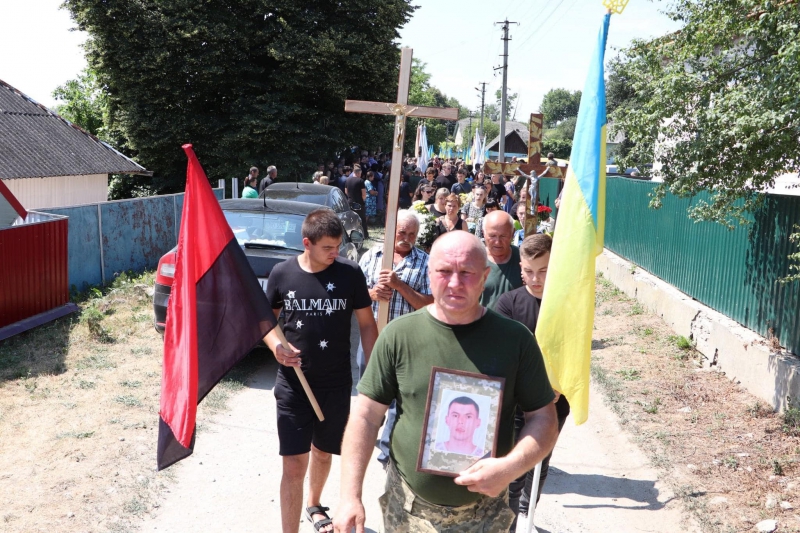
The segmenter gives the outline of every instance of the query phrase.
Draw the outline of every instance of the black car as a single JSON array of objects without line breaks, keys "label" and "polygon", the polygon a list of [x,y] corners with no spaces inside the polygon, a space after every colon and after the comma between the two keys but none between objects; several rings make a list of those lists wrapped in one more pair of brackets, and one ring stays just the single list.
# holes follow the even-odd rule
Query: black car
[{"label": "black car", "polygon": [[[301,226],[307,214],[321,206],[317,201],[312,203],[288,200],[266,199],[233,199],[220,201],[220,206],[236,238],[243,249],[253,271],[264,289],[272,268],[278,263],[303,253]],[[160,259],[156,275],[154,291],[155,330],[164,333],[167,307],[175,271],[177,245]],[[340,251],[341,256],[358,261],[358,251],[363,243],[360,220],[356,214],[354,219],[347,214],[353,214],[348,208],[348,212],[338,212],[345,230]]]},{"label": "black car", "polygon": [[261,198],[280,200],[290,200],[315,204],[333,209],[339,216],[346,228],[351,227],[358,230],[360,235],[364,235],[360,217],[351,209],[347,198],[338,187],[311,183],[293,183],[283,182],[270,184],[258,197]]}]

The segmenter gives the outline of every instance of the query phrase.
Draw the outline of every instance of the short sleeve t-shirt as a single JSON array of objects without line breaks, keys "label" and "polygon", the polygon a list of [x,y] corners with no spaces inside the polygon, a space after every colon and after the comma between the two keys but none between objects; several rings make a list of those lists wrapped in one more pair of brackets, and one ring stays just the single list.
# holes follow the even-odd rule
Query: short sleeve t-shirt
[{"label": "short sleeve t-shirt", "polygon": [[[355,262],[339,257],[325,270],[315,273],[308,273],[300,267],[297,256],[275,266],[268,279],[266,293],[274,309],[284,308],[285,317],[283,330],[288,341],[301,352],[302,368],[310,386],[321,389],[344,387],[352,383],[350,361],[350,334],[352,310],[370,307],[371,303],[364,275]],[[301,386],[294,371],[286,371],[282,365],[279,370],[291,385]]]},{"label": "short sleeve t-shirt", "polygon": [[362,197],[362,190],[366,190],[366,186],[363,178],[352,176],[347,179],[345,186],[349,201],[358,203],[363,205],[365,200]]},{"label": "short sleeve t-shirt", "polygon": [[501,295],[497,301],[495,309],[501,315],[522,323],[529,329],[531,333],[535,332],[537,322],[540,309],[541,301],[528,292],[524,286]]},{"label": "short sleeve t-shirt", "polygon": [[506,263],[499,265],[489,261],[490,270],[481,299],[480,304],[494,310],[500,296],[505,293],[522,286],[520,259],[519,249],[515,246],[511,246],[511,257]]},{"label": "short sleeve t-shirt", "polygon": [[546,372],[541,353],[533,337],[524,326],[489,310],[477,321],[464,325],[448,325],[434,318],[426,307],[418,311],[392,320],[383,330],[376,343],[366,372],[358,386],[359,392],[384,405],[389,405],[394,398],[397,402],[397,421],[392,434],[390,454],[403,478],[419,497],[437,505],[460,506],[474,502],[481,496],[453,483],[453,478],[417,472],[416,467],[424,421],[431,369],[435,366],[505,378],[497,444],[497,456],[505,456],[514,446],[513,418],[517,404],[525,411],[534,411],[553,401],[554,396]]}]

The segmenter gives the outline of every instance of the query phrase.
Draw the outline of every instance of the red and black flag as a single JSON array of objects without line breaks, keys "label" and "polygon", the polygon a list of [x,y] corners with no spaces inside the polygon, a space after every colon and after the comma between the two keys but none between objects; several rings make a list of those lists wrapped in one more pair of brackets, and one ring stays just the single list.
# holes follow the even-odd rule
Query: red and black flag
[{"label": "red and black flag", "polygon": [[277,323],[271,306],[228,224],[191,145],[182,146],[188,157],[187,180],[177,252],[176,267],[168,308],[164,342],[164,354],[157,456],[158,470],[163,469],[190,455],[194,446],[197,405],[235,364],[247,354]]}]

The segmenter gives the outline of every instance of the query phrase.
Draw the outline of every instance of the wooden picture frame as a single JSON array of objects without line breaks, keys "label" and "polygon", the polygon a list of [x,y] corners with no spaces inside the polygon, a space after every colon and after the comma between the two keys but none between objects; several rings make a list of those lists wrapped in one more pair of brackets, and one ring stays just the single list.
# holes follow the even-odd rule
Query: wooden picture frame
[{"label": "wooden picture frame", "polygon": [[486,375],[438,367],[432,367],[426,404],[426,410],[418,456],[417,471],[444,476],[455,477],[482,458],[495,457],[497,445],[505,379]]}]

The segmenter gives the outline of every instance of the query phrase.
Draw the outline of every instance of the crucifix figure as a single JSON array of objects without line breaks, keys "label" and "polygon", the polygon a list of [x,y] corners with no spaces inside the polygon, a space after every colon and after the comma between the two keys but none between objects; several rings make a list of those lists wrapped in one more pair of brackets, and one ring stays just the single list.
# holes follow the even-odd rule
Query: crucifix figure
[{"label": "crucifix figure", "polygon": [[[408,105],[408,98],[412,59],[412,49],[402,47],[397,102],[391,103],[349,100],[345,100],[345,111],[373,114],[395,115],[395,126],[392,145],[392,161],[390,175],[382,268],[392,270],[393,264],[398,204],[406,119],[412,117],[442,119],[454,121],[458,119],[458,108],[440,108]],[[388,323],[389,302],[379,301],[378,327],[380,331]]]}]

